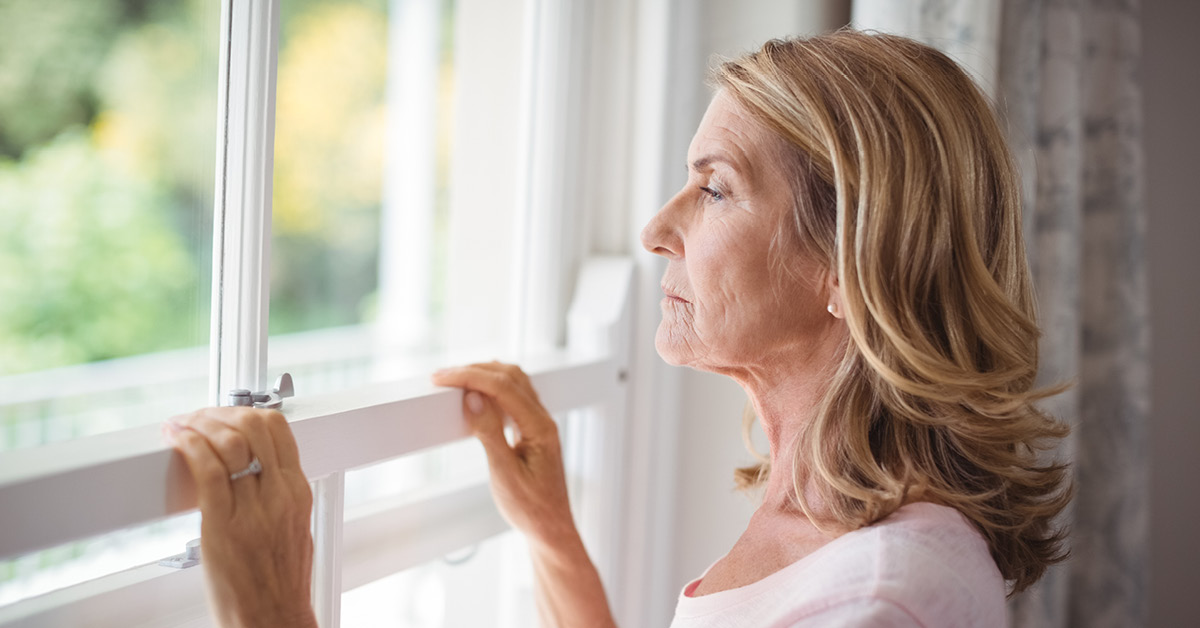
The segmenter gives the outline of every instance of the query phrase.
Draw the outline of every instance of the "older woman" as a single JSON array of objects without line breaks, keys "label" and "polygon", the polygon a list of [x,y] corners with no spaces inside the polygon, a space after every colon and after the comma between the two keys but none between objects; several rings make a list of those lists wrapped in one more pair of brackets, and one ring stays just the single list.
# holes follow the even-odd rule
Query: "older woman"
[{"label": "older woman", "polygon": [[[736,473],[741,486],[762,486],[762,502],[734,547],[681,592],[674,627],[840,625],[1003,626],[1005,593],[1026,589],[1063,555],[1063,533],[1051,524],[1069,498],[1062,466],[1038,462],[1039,451],[1063,436],[1066,428],[1034,408],[1038,335],[1022,241],[1017,177],[994,115],[967,76],[945,55],[904,38],[845,31],[805,40],[771,41],[756,53],[724,64],[715,72],[716,93],[688,151],[688,182],[645,228],[643,245],[668,260],[657,349],[667,362],[728,375],[744,387],[770,444],[769,459]],[[231,623],[312,622],[308,606],[309,496],[286,423],[276,414],[217,408],[179,419],[169,432],[197,477],[204,520],[203,541],[212,601],[219,617]],[[556,428],[520,369],[493,362],[435,373],[436,384],[465,388],[464,411],[488,455],[494,497],[508,521],[529,538],[543,618],[556,627],[613,625],[603,589],[571,519]],[[231,479],[254,452],[264,464],[261,476]],[[520,441],[510,446],[502,431],[506,415],[520,427]]]}]

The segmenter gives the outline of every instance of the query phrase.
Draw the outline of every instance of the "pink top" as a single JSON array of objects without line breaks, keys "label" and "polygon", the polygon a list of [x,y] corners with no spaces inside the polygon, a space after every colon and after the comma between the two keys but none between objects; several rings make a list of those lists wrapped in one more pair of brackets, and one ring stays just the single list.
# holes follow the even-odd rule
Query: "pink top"
[{"label": "pink top", "polygon": [[679,598],[672,628],[714,628],[828,626],[1006,627],[1005,584],[979,531],[964,517],[952,508],[926,503],[915,503],[904,506],[878,524],[844,534],[800,560],[750,585],[697,597],[690,597],[702,578],[687,584]]}]

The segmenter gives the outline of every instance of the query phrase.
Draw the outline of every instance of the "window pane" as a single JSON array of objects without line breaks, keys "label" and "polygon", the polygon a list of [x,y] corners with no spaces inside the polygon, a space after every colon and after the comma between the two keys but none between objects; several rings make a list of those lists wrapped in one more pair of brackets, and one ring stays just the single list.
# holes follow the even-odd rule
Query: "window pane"
[{"label": "window pane", "polygon": [[0,450],[34,445],[162,419],[164,412],[203,404],[208,366],[204,347],[208,342],[219,6],[203,0],[172,3],[78,0],[49,3],[23,0],[0,4],[0,223],[0,386]]},{"label": "window pane", "polygon": [[424,452],[349,471],[345,475],[346,492],[344,498],[346,512],[350,513],[357,507],[382,499],[393,500],[398,497],[403,501],[428,497],[488,481],[487,460],[480,444],[472,439],[449,444]]},{"label": "window pane", "polygon": [[184,552],[188,541],[200,537],[200,513],[192,512],[152,523],[86,539],[30,554],[0,561],[0,606],[145,564],[155,564],[161,560]]},{"label": "window pane", "polygon": [[359,324],[368,318],[377,281],[381,175],[386,116],[384,104],[387,64],[386,1],[333,2],[285,0],[278,65],[275,168],[273,212],[271,331],[282,334]]},{"label": "window pane", "polygon": [[[300,395],[332,391],[428,372],[433,365],[497,357],[505,339],[511,218],[515,203],[517,102],[521,2],[488,0],[352,0],[332,3],[285,0],[278,68],[269,355],[271,376],[290,371]],[[346,473],[346,509],[380,498],[406,498],[444,491],[486,479],[486,462],[477,443],[463,442]],[[460,37],[464,18],[497,32],[486,39]],[[512,31],[480,13],[487,9],[517,23]],[[506,87],[479,98],[484,76]],[[487,159],[489,151],[503,154],[499,160]],[[480,64],[500,64],[498,73]],[[472,241],[481,232],[491,240]]]},{"label": "window pane", "polygon": [[[0,225],[0,393],[0,451],[33,446],[153,422],[205,403],[207,391],[212,214],[215,160],[220,3],[203,0],[148,2],[139,0],[6,0],[0,3]],[[79,580],[100,554],[110,557],[120,554],[86,542],[0,563],[0,601]],[[130,555],[102,568],[128,568],[138,557]]]},{"label": "window pane", "polygon": [[[298,394],[325,392],[427,371],[432,364],[501,356],[506,345],[517,171],[516,148],[522,2],[466,0],[354,0],[331,2],[284,0],[278,71],[273,215],[270,375],[292,372]],[[487,31],[488,37],[465,36]]]},{"label": "window pane", "polygon": [[368,626],[405,626],[411,628],[446,628],[464,626],[526,627],[536,625],[536,612],[527,549],[517,532],[508,532],[424,565],[389,576],[345,593],[342,599],[342,625],[347,627]]}]

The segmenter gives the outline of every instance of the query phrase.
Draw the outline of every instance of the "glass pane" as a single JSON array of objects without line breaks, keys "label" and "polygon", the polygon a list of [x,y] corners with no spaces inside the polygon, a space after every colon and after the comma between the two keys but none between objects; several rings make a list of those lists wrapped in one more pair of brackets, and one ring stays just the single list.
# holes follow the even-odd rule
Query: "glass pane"
[{"label": "glass pane", "polygon": [[273,212],[271,332],[283,334],[360,324],[368,318],[378,274],[381,173],[386,117],[384,95],[387,67],[387,33],[386,2],[381,0],[346,2],[287,0],[283,3],[282,34],[278,64],[275,171]]},{"label": "glass pane", "polygon": [[[463,440],[384,462],[346,471],[344,505],[348,518],[359,507],[381,499],[392,505],[418,500],[487,482],[489,475],[486,456],[480,443],[472,437]],[[568,488],[574,504],[582,495],[582,486],[577,472],[588,454],[587,432],[585,422],[589,417],[589,409],[554,414],[559,427],[568,478]]]},{"label": "glass pane", "polygon": [[[269,354],[271,378],[285,371],[293,374],[298,395],[335,391],[429,372],[435,365],[503,357],[508,350],[519,176],[520,94],[525,3],[520,0],[283,0],[277,95]],[[504,544],[490,540],[463,564],[453,558],[380,581],[343,597],[343,625],[532,625],[531,620],[497,623],[496,608],[510,614],[533,597],[502,584],[511,564],[527,564],[526,553],[497,549]],[[477,442],[465,441],[346,474],[346,509],[380,498],[409,499],[484,481],[487,465]],[[473,621],[457,596],[482,591],[488,585],[488,601]],[[379,611],[366,597],[391,606]]]},{"label": "glass pane", "polygon": [[524,627],[536,625],[536,611],[527,549],[517,532],[508,532],[424,565],[395,574],[347,592],[342,597],[342,625],[351,628],[362,626],[404,626],[408,628],[442,628],[466,626]]},{"label": "glass pane", "polygon": [[345,475],[344,507],[348,514],[358,507],[379,499],[388,499],[390,503],[428,497],[488,481],[488,472],[486,458],[480,444],[472,439],[444,445],[428,451],[349,471]]},{"label": "glass pane", "polygon": [[155,564],[161,560],[184,552],[187,542],[200,536],[200,513],[194,512],[149,524],[74,542],[23,556],[14,557],[0,561],[0,606],[145,564]]},{"label": "glass pane", "polygon": [[[152,422],[205,404],[207,392],[211,248],[221,4],[208,0],[149,2],[141,0],[6,0],[0,3],[0,390],[0,451],[29,447]],[[161,523],[0,562],[0,604],[178,552],[196,532]]]},{"label": "glass pane", "polygon": [[[516,200],[516,139],[522,3],[469,0],[284,0],[278,72],[272,240],[272,290],[270,308],[270,376],[292,372],[298,395],[325,392],[426,372],[434,364],[502,356],[507,329],[512,222]],[[478,30],[490,33],[486,38],[465,36]]]},{"label": "glass pane", "polygon": [[219,4],[205,0],[149,3],[138,0],[17,0],[0,3],[0,225],[0,403],[0,450],[32,446],[153,421],[206,401],[207,365],[219,27]]}]

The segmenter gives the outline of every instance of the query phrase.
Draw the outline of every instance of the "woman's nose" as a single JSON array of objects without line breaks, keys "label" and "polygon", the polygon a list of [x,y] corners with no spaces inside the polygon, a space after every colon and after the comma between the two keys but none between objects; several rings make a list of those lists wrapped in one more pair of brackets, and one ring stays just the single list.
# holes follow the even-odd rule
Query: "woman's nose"
[{"label": "woman's nose", "polygon": [[682,239],[674,222],[673,217],[672,206],[677,200],[673,198],[656,213],[643,229],[640,236],[643,247],[649,252],[669,258],[681,257],[683,253]]}]

